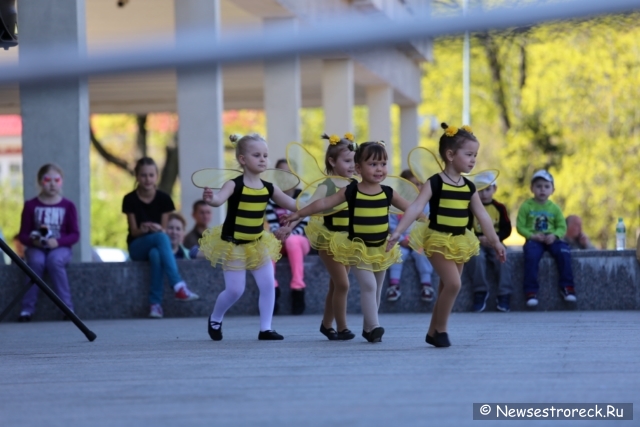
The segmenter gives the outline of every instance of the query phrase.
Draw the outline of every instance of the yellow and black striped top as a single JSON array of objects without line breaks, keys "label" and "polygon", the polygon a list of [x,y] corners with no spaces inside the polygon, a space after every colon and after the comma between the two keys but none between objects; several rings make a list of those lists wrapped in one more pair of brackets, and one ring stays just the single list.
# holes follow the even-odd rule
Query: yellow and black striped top
[{"label": "yellow and black striped top", "polygon": [[[338,210],[335,214],[328,215],[323,217],[325,227],[329,230],[335,232],[349,232],[349,214],[347,202],[344,202],[333,209]],[[326,197],[330,196],[339,191],[332,179],[330,177],[322,183],[327,187]],[[351,181],[355,183],[355,180]]]},{"label": "yellow and black striped top", "polygon": [[248,187],[244,185],[243,175],[241,175],[234,179],[235,185],[234,193],[229,197],[227,205],[227,214],[222,228],[221,237],[223,240],[232,242],[236,244],[241,244],[246,243],[260,239],[264,231],[264,220],[267,204],[273,193],[273,184],[262,180],[263,186],[260,190]]},{"label": "yellow and black striped top", "polygon": [[366,246],[375,247],[381,246],[385,244],[389,233],[389,208],[393,195],[393,191],[390,187],[383,185],[380,193],[373,195],[363,193],[358,190],[357,182],[355,181],[348,185],[345,194],[347,202],[349,206],[349,239],[360,238]]},{"label": "yellow and black striped top", "polygon": [[429,178],[432,194],[430,201],[429,228],[434,230],[457,235],[461,235],[465,233],[465,229],[470,227],[470,210],[469,206],[472,195],[476,192],[475,185],[469,180],[463,177],[463,185],[455,186],[444,182],[438,173]]}]

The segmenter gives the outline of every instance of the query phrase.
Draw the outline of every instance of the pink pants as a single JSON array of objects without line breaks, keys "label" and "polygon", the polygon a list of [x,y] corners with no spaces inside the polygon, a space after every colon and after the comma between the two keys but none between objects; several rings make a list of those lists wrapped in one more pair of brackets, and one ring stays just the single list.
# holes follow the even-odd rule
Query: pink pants
[{"label": "pink pants", "polygon": [[[291,235],[283,242],[282,253],[288,257],[290,265],[292,277],[290,284],[290,288],[296,290],[304,289],[306,286],[303,279],[304,277],[304,256],[308,254],[310,250],[310,245],[308,240],[305,236],[297,235]],[[275,279],[275,287],[278,287],[278,283]],[[274,273],[275,271],[275,262],[274,264]]]}]

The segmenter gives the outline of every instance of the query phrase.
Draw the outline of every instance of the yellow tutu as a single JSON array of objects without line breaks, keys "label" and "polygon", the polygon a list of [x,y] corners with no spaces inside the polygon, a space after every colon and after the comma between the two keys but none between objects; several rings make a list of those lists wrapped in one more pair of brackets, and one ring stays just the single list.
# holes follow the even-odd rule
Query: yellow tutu
[{"label": "yellow tutu", "polygon": [[386,252],[386,243],[378,247],[372,247],[366,246],[361,238],[349,239],[348,233],[335,233],[330,243],[330,251],[336,261],[344,265],[355,266],[356,268],[373,271],[382,271],[388,269],[392,264],[402,262],[401,255],[398,245],[394,246],[391,251]]},{"label": "yellow tutu", "polygon": [[324,225],[323,218],[313,216],[310,220],[305,228],[305,234],[309,241],[312,248],[330,252],[330,243],[335,234],[339,234],[340,232],[331,231]]},{"label": "yellow tutu", "polygon": [[429,228],[427,222],[416,222],[409,235],[409,244],[411,248],[418,252],[424,252],[428,258],[435,253],[440,253],[447,259],[453,260],[457,263],[466,263],[472,256],[479,254],[479,241],[473,232],[469,229],[465,229],[465,234],[461,235],[453,235],[449,233],[441,232]]},{"label": "yellow tutu", "polygon": [[281,258],[281,242],[274,237],[272,233],[264,232],[260,239],[244,244],[236,244],[221,239],[221,235],[222,225],[205,230],[199,242],[199,249],[211,263],[213,267],[221,265],[224,270],[253,270],[263,265],[265,262],[276,261]]}]

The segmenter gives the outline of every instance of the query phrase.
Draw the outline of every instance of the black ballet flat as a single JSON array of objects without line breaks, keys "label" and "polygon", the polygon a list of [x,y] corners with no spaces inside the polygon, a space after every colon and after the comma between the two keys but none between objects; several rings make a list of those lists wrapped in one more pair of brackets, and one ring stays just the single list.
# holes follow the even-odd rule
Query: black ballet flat
[{"label": "black ballet flat", "polygon": [[341,340],[343,341],[350,340],[354,338],[355,338],[355,334],[351,331],[349,329],[345,329],[337,333],[337,340]]},{"label": "black ballet flat", "polygon": [[373,331],[367,332],[366,333],[363,329],[362,335],[368,342],[373,343],[377,343],[382,341],[382,337],[385,331],[383,327],[377,327],[372,330]]},{"label": "black ballet flat", "polygon": [[324,335],[330,340],[338,340],[338,334],[335,329],[331,328],[326,328],[321,321],[320,332]]},{"label": "black ballet flat", "polygon": [[448,336],[447,332],[439,333],[436,329],[434,338],[427,333],[425,340],[427,343],[436,347],[450,347],[451,345]]},{"label": "black ballet flat", "polygon": [[[212,320],[208,319],[208,333],[211,339],[215,341],[219,341],[222,340],[223,336],[222,335],[222,331],[221,327],[222,323],[220,322],[210,321]],[[219,326],[217,329],[212,326]]]}]

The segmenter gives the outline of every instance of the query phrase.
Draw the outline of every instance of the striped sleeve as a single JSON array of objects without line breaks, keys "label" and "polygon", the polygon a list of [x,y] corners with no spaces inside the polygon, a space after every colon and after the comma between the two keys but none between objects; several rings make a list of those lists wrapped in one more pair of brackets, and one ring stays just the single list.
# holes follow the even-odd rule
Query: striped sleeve
[{"label": "striped sleeve", "polygon": [[294,235],[305,235],[305,229],[308,223],[308,217],[305,217],[292,231],[293,236]]},{"label": "striped sleeve", "polygon": [[268,225],[269,223],[269,228],[270,232],[273,232],[280,228],[279,220],[275,210],[276,204],[270,199],[267,205],[266,212],[266,218]]}]

